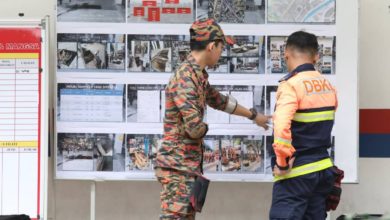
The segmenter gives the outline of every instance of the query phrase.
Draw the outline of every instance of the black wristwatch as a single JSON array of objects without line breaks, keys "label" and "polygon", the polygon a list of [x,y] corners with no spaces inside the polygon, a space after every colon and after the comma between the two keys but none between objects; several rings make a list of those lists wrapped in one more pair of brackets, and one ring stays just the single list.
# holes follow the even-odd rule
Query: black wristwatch
[{"label": "black wristwatch", "polygon": [[253,114],[249,117],[248,118],[248,119],[253,120],[255,119],[257,115],[257,112],[254,108],[250,108],[249,111]]}]

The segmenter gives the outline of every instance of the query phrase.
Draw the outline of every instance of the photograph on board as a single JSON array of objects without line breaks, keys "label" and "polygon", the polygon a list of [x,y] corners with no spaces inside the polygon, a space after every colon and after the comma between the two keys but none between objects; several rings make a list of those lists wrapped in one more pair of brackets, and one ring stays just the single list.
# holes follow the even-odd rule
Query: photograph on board
[{"label": "photograph on board", "polygon": [[243,138],[241,147],[242,155],[242,172],[251,173],[264,173],[264,137],[262,136],[248,136]]},{"label": "photograph on board", "polygon": [[204,147],[203,164],[203,168],[204,172],[216,172],[220,171],[220,144],[220,140],[219,136],[213,136],[209,135],[211,136],[206,136],[204,139]]},{"label": "photograph on board", "polygon": [[[263,40],[264,36],[258,37],[260,36],[234,36],[235,44],[229,47],[230,51],[230,56],[235,57],[258,57],[260,54],[260,50],[261,50],[260,46],[262,47]],[[260,38],[262,39],[260,44]]]},{"label": "photograph on board", "polygon": [[322,23],[329,24],[334,24],[336,19],[335,20],[336,12],[336,0],[276,0],[268,0],[267,5],[268,23],[311,23],[318,24]]},{"label": "photograph on board", "polygon": [[204,69],[209,73],[229,73],[229,60],[230,58],[228,57],[229,51],[228,46],[225,46],[222,51],[221,56],[217,63],[213,66],[208,66]]},{"label": "photograph on board", "polygon": [[57,171],[112,171],[119,172],[124,171],[125,163],[123,152],[124,152],[124,134],[116,134],[86,133],[58,133],[57,138]]},{"label": "photograph on board", "polygon": [[187,23],[189,24],[193,22],[195,17],[195,13],[194,0],[128,0],[127,16],[128,14],[127,21],[129,23]]},{"label": "photograph on board", "polygon": [[96,134],[94,141],[94,163],[95,171],[110,171],[119,172],[124,171],[125,165],[125,159],[122,153],[124,149],[124,134]]},{"label": "photograph on board", "polygon": [[164,73],[171,72],[185,60],[190,51],[189,42],[189,36],[183,35],[128,35],[127,39],[128,55],[128,66],[127,68],[128,72],[160,72]]},{"label": "photograph on board", "polygon": [[319,49],[319,60],[316,64],[316,69],[318,69],[321,73],[326,74],[336,74],[336,38],[334,37],[318,37]]},{"label": "photograph on board", "polygon": [[[283,36],[269,36],[268,39],[268,73],[275,73],[286,74],[288,71],[287,66],[284,55],[285,55],[285,49],[287,37]],[[323,74],[335,74],[336,64],[336,37],[317,37],[318,42],[319,46],[319,59],[315,66],[316,69]]]},{"label": "photograph on board", "polygon": [[77,69],[78,52],[77,47],[77,42],[58,42],[57,51],[57,63],[58,69]]},{"label": "photograph on board", "polygon": [[[245,107],[250,108],[255,108],[258,113],[264,113],[265,109],[265,86],[237,85],[213,85],[212,87],[218,90],[221,94],[226,96],[231,95],[237,100],[239,104]],[[211,107],[207,106],[206,111],[206,118],[207,123],[212,124],[230,124],[228,123],[237,124],[248,124],[253,123],[248,119],[238,116],[226,114],[225,112],[214,109]]]},{"label": "photograph on board", "polygon": [[276,103],[276,95],[278,87],[277,85],[267,85],[266,88],[266,111],[265,111],[267,115],[273,115],[274,111],[275,111]]},{"label": "photograph on board", "polygon": [[172,42],[172,48],[173,46],[172,55],[172,63],[173,71],[177,70],[178,66],[179,68],[181,64],[186,61],[187,58],[191,51],[190,48],[189,37],[187,34],[186,36],[182,36],[183,40],[181,41],[176,41]]},{"label": "photograph on board", "polygon": [[149,41],[137,40],[133,40],[129,41],[128,39],[128,67],[127,67],[129,72],[146,72],[150,71],[150,43]]},{"label": "photograph on board", "polygon": [[273,136],[266,136],[265,155],[265,173],[268,174],[272,174],[273,169],[271,165],[271,160],[273,156],[274,158],[275,152],[274,154],[272,143],[273,145]]},{"label": "photograph on board", "polygon": [[148,155],[149,149],[149,148],[148,144],[145,144],[145,136],[127,135],[126,142],[126,171],[139,170],[149,170],[151,169],[151,165],[147,155]]},{"label": "photograph on board", "polygon": [[155,134],[127,134],[126,137],[126,164],[125,162],[126,171],[150,171],[153,169],[157,152],[158,149],[161,143],[161,135]]},{"label": "photograph on board", "polygon": [[161,91],[164,87],[164,85],[157,85],[149,84],[151,85],[139,84],[128,84],[127,87],[127,123],[159,123],[161,120]]},{"label": "photograph on board", "polygon": [[216,64],[214,66],[208,67],[205,68],[207,72],[211,74],[216,73],[223,73],[227,74],[229,71],[229,57],[220,57],[220,58]]},{"label": "photograph on board", "polygon": [[170,41],[154,40],[150,42],[150,55],[151,71],[156,72],[171,72],[172,70],[172,52],[173,46],[172,41]]},{"label": "photograph on board", "polygon": [[123,122],[125,114],[125,84],[95,84],[87,83],[89,84],[79,83],[59,83],[57,86],[57,107],[56,112],[58,121],[65,122]]},{"label": "photograph on board", "polygon": [[197,0],[197,19],[204,18],[212,18],[219,23],[234,23],[257,24],[265,24],[265,0],[208,0]]},{"label": "photograph on board", "polygon": [[154,169],[156,165],[156,161],[157,153],[160,147],[161,147],[162,139],[162,135],[158,134],[149,134],[145,136],[150,140],[147,141],[151,144],[150,145],[149,149],[150,148],[149,152],[148,157],[151,162],[151,165],[153,169]]},{"label": "photograph on board", "polygon": [[[265,107],[265,86],[259,86],[239,85],[235,85],[230,87],[230,95],[232,95],[237,100],[239,104],[249,109],[250,108],[255,108],[257,112],[262,113],[264,113]],[[253,124],[253,122],[247,118],[234,115],[230,115],[230,123],[235,124]]]},{"label": "photograph on board", "polygon": [[57,22],[101,22],[120,23],[125,22],[125,0],[57,0]]},{"label": "photograph on board", "polygon": [[241,170],[241,143],[242,139],[241,137],[223,136],[221,138],[221,167],[223,172],[237,172]]},{"label": "photograph on board", "polygon": [[125,69],[125,35],[117,34],[57,34],[57,70],[60,72],[66,71],[68,72],[72,71],[83,72],[123,72]]},{"label": "photograph on board", "polygon": [[87,134],[65,133],[57,133],[57,162],[56,160],[57,167],[57,171],[94,171],[94,161],[93,157],[94,145],[94,134]]},{"label": "photograph on board", "polygon": [[255,74],[259,72],[259,58],[253,57],[232,57],[231,60],[230,69],[231,73],[250,73]]},{"label": "photograph on board", "polygon": [[265,45],[264,36],[234,36],[235,42],[234,46],[229,46],[230,73],[244,73],[259,74],[257,73],[263,74],[265,71]]}]

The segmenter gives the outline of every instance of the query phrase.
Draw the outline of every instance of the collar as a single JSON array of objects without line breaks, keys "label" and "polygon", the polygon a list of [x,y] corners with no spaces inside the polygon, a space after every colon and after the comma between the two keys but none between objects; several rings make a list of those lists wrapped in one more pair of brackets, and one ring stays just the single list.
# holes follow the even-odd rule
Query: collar
[{"label": "collar", "polygon": [[192,68],[196,74],[197,77],[202,81],[203,81],[207,80],[209,75],[205,69],[202,70],[199,64],[198,65],[195,59],[192,55],[191,52],[187,57],[187,61],[188,63]]},{"label": "collar", "polygon": [[297,74],[301,72],[310,71],[315,71],[315,69],[314,65],[309,63],[304,63],[306,64],[303,64],[297,67],[291,72],[289,73],[281,79],[280,78],[279,82],[286,81]]}]

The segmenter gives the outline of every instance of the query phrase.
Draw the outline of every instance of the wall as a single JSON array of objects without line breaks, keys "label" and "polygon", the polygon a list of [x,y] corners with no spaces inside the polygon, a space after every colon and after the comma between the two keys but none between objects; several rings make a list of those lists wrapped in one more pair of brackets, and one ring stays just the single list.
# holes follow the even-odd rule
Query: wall
[{"label": "wall", "polygon": [[[390,0],[360,0],[360,26],[359,42],[360,60],[359,64],[360,78],[360,108],[367,109],[390,108],[390,100],[388,96],[390,89],[387,85],[390,80],[390,76],[388,72],[390,65],[389,59],[390,55],[390,13],[389,8]],[[122,219],[149,220],[158,218],[159,203],[158,199],[159,193],[159,185],[155,182],[98,182],[96,186],[97,192],[97,208],[96,219],[100,220],[113,219]],[[231,220],[242,219],[248,220],[255,219],[267,219],[267,213],[270,205],[272,184],[268,183],[212,183],[210,190],[206,208],[198,219],[202,220],[217,219]],[[384,158],[359,158],[359,184],[350,184],[344,185],[344,193],[339,209],[331,215],[333,220],[342,213],[364,212],[375,213],[384,213],[387,209],[390,213],[390,192],[388,188],[390,181],[388,170],[390,159]],[[48,219],[65,220],[84,220],[89,219],[89,193],[90,181],[61,181],[52,179],[52,166],[49,166],[49,194]],[[0,19],[16,19],[18,12],[24,12],[26,18],[40,18],[46,15],[51,15],[52,27],[55,17],[53,17],[56,0],[2,0]],[[51,73],[54,74],[54,50],[51,51]],[[55,45],[54,35],[52,31],[51,47]],[[53,162],[51,157],[49,163]]]}]

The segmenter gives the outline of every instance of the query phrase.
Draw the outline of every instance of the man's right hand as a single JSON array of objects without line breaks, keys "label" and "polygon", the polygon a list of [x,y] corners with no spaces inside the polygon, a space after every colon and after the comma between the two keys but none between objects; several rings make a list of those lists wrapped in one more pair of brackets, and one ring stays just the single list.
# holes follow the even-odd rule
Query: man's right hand
[{"label": "man's right hand", "polygon": [[295,157],[291,157],[293,158],[290,158],[288,163],[289,167],[287,170],[280,170],[278,166],[276,165],[274,166],[273,171],[273,175],[276,176],[282,176],[288,174],[291,170],[293,166],[295,159]]},{"label": "man's right hand", "polygon": [[272,116],[267,116],[259,113],[254,120],[257,125],[262,127],[266,130],[268,129],[268,125],[267,124],[268,120],[272,118]]}]

